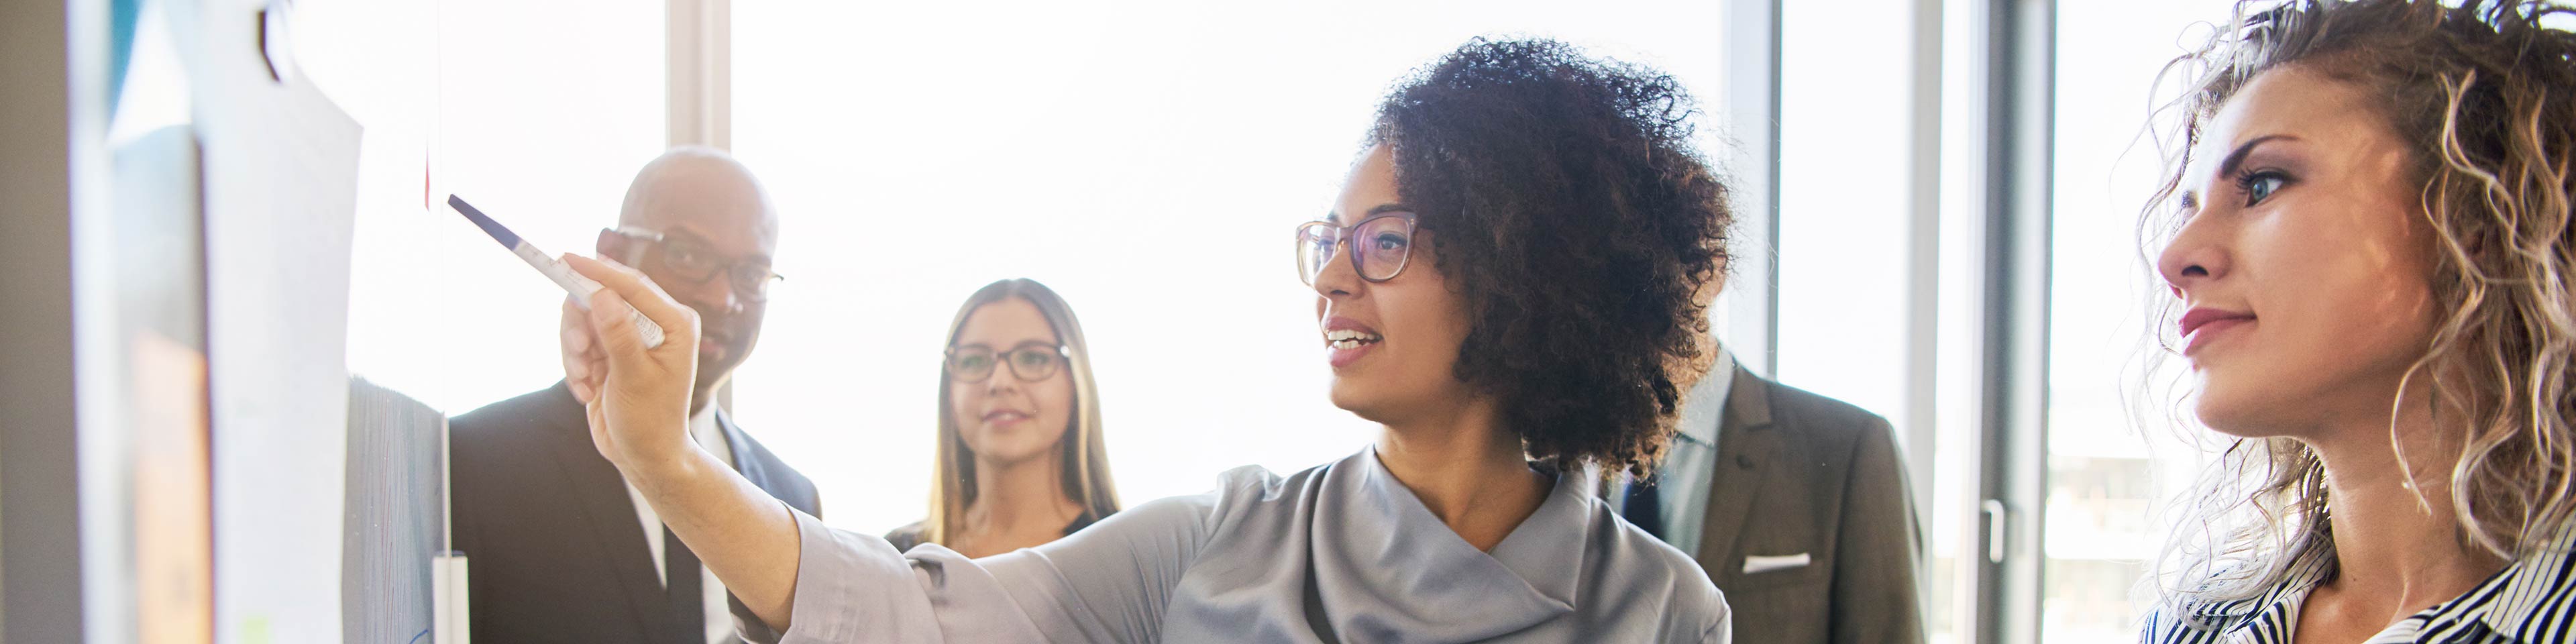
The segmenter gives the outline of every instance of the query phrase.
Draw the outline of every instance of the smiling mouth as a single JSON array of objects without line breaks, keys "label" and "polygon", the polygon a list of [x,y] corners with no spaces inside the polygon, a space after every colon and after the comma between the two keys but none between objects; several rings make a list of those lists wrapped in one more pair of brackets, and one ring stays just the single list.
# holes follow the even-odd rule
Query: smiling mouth
[{"label": "smiling mouth", "polygon": [[1013,410],[1001,410],[985,414],[981,419],[988,423],[1013,422],[1029,418],[1029,414]]},{"label": "smiling mouth", "polygon": [[1324,332],[1324,338],[1328,348],[1339,350],[1352,349],[1382,341],[1382,336],[1372,333],[1350,329],[1339,329]]}]

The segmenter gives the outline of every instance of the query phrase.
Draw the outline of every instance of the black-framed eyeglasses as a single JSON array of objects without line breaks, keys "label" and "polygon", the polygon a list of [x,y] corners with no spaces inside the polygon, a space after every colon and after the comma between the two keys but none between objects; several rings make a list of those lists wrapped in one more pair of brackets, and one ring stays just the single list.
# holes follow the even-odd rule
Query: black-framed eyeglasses
[{"label": "black-framed eyeglasses", "polygon": [[688,234],[674,235],[636,226],[620,226],[612,231],[620,235],[654,244],[658,250],[657,261],[673,276],[691,283],[702,283],[720,272],[726,274],[731,287],[738,297],[755,301],[765,300],[772,283],[783,281],[785,277],[774,272],[765,261],[726,258],[704,241]]},{"label": "black-framed eyeglasses", "polygon": [[1297,228],[1297,260],[1301,279],[1311,286],[1335,255],[1338,247],[1347,241],[1353,249],[1350,255],[1354,271],[1365,281],[1376,283],[1394,279],[1407,265],[1416,230],[1416,216],[1409,212],[1387,212],[1366,218],[1348,227],[1339,227],[1328,221],[1307,222]]},{"label": "black-framed eyeglasses", "polygon": [[1034,382],[1046,379],[1059,370],[1067,358],[1064,346],[1031,341],[1022,343],[1007,351],[997,351],[990,346],[978,343],[953,346],[946,350],[945,369],[952,379],[963,383],[981,383],[991,378],[997,370],[997,364],[1007,364],[1010,371],[1021,382]]}]

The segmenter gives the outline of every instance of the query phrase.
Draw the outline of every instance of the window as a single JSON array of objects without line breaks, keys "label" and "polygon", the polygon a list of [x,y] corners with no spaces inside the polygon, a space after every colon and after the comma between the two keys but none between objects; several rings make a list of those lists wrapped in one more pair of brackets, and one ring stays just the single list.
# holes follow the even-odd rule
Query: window
[{"label": "window", "polygon": [[[1289,231],[1328,209],[1383,91],[1409,71],[1476,35],[1552,36],[1675,74],[1702,102],[1702,151],[1726,165],[1736,144],[1769,133],[1729,131],[1726,3],[1615,2],[1574,8],[1545,3],[1245,6],[1197,3],[1089,5],[1025,2],[994,6],[739,3],[732,6],[732,149],[770,189],[783,224],[774,289],[762,345],[735,377],[736,418],[820,486],[833,525],[875,533],[921,518],[926,507],[942,337],[959,301],[984,282],[1030,276],[1060,291],[1081,315],[1093,355],[1120,493],[1128,503],[1206,490],[1220,470],[1249,463],[1285,473],[1341,457],[1371,440],[1373,428],[1328,403],[1313,324],[1313,293],[1294,277]],[[558,376],[553,331],[559,294],[439,208],[423,215],[421,167],[435,168],[429,189],[465,195],[550,252],[589,251],[594,231],[612,221],[629,178],[666,145],[663,6],[584,2],[524,5],[474,1],[412,8],[312,2],[308,70],[366,127],[349,354],[353,370],[454,414],[543,386]],[[1725,298],[1777,297],[1776,378],[1888,417],[1913,468],[1929,559],[1923,581],[1933,642],[1966,640],[1953,615],[1953,569],[1975,531],[1964,451],[1976,428],[1980,198],[1948,169],[1975,165],[1969,54],[1985,46],[1961,2],[1932,19],[1910,13],[1920,2],[1877,0],[1856,6],[1782,2],[1778,249],[1741,237],[1739,255],[1777,257],[1778,293],[1739,281]],[[2056,4],[2054,156],[2042,636],[2067,642],[2133,637],[2140,566],[2165,536],[2152,513],[2196,463],[2187,449],[2134,429],[2120,383],[2140,341],[2145,281],[2132,223],[2155,171],[2155,151],[2136,141],[2156,72],[2194,23],[2225,18],[2227,1]],[[1920,20],[1942,19],[1941,203],[1928,220],[1908,192],[1916,124],[1913,29]],[[1935,347],[1930,375],[1912,360],[1925,336]],[[1929,266],[1936,306],[1915,308]],[[1918,256],[1928,222],[1936,258]]]},{"label": "window", "polygon": [[555,328],[564,294],[445,207],[445,195],[454,191],[549,253],[592,252],[596,231],[613,225],[632,174],[664,148],[663,11],[659,5],[599,1],[526,3],[462,0],[431,6],[315,2],[299,10],[301,63],[319,86],[364,127],[353,255],[348,359],[353,372],[454,415],[546,386],[562,377]]},{"label": "window", "polygon": [[2181,3],[2060,3],[2058,16],[2050,354],[2048,393],[2048,473],[2042,627],[2045,640],[2098,641],[2135,638],[2140,607],[2133,592],[2167,534],[2154,512],[2180,489],[2197,464],[2194,452],[2155,428],[2141,431],[2123,401],[2134,397],[2125,378],[2148,339],[2144,305],[2161,284],[2149,281],[2136,230],[2139,212],[2157,181],[2160,159],[2152,141],[2140,136],[2151,108],[2150,87],[2163,65],[2209,28],[2194,23],[2223,21],[2231,15],[2232,1],[2199,0]]},{"label": "window", "polygon": [[[1874,0],[1856,3],[1781,3],[1777,355],[1777,381],[1860,407],[1891,422],[1906,463],[1926,552],[1918,579],[1927,635],[1932,642],[1951,642],[1949,569],[1960,547],[1957,515],[1940,501],[1961,495],[1947,458],[1974,424],[1935,414],[1935,401],[1952,408],[1973,389],[1933,387],[1938,380],[1915,372],[1918,360],[1969,366],[1973,378],[1973,355],[1918,355],[1918,329],[1935,328],[1939,309],[1958,307],[1975,263],[1955,267],[1956,248],[1917,246],[1918,226],[1938,239],[1944,218],[1974,217],[1971,211],[1921,213],[1914,199],[1915,110],[1939,107],[1914,103],[1918,72],[1916,20],[1940,21],[1938,10],[1917,17],[1917,1]],[[1933,306],[1918,310],[1914,289],[1926,287],[1926,275],[1939,292]],[[1931,346],[1940,350],[1959,327],[1950,324]],[[1938,68],[1925,81],[1939,83]],[[1928,391],[1936,400],[1914,399]]]},{"label": "window", "polygon": [[[1403,74],[1479,34],[1551,35],[1679,75],[1707,108],[1722,101],[1720,5],[1619,3],[1576,7],[1523,2],[1479,5],[1471,12],[1433,6],[1017,3],[1001,6],[740,3],[734,6],[734,152],[761,176],[781,210],[780,273],[795,276],[772,297],[761,345],[735,378],[737,415],[748,429],[818,482],[831,524],[878,532],[922,518],[927,506],[941,345],[954,310],[974,288],[1003,277],[1033,277],[1064,295],[1080,317],[1093,353],[1112,466],[1127,503],[1208,490],[1222,469],[1254,463],[1282,474],[1337,459],[1371,441],[1373,427],[1327,403],[1311,292],[1293,272],[1291,230],[1329,209],[1383,93]],[[1702,120],[1708,152],[1719,154],[1721,120]]]}]

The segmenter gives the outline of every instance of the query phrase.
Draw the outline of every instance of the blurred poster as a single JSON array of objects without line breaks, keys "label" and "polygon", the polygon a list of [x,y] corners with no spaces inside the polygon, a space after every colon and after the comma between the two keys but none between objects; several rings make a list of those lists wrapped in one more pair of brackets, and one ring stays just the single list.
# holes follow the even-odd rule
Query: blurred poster
[{"label": "blurred poster", "polygon": [[206,364],[202,351],[160,334],[146,331],[130,337],[130,384],[135,410],[134,521],[138,631],[142,642],[181,644],[212,642],[213,627],[211,517],[207,445]]},{"label": "blurred poster", "polygon": [[215,641],[228,643],[335,642],[343,638],[341,558],[349,381],[345,355],[360,126],[300,73],[288,34],[294,3],[281,0],[208,0],[166,4],[187,68],[194,122],[202,149],[214,540]]},{"label": "blurred poster", "polygon": [[98,522],[116,548],[130,550],[130,557],[101,557],[100,566],[131,565],[132,597],[93,597],[108,629],[134,628],[132,641],[186,644],[211,642],[213,635],[213,556],[203,246],[199,149],[191,127],[180,125],[150,130],[113,151],[113,226],[103,250],[113,286],[115,355],[101,362],[110,372],[112,403],[95,408],[102,424],[118,431],[86,435],[84,458],[100,464],[96,488],[104,497],[130,499],[130,505],[107,513],[118,520]]}]

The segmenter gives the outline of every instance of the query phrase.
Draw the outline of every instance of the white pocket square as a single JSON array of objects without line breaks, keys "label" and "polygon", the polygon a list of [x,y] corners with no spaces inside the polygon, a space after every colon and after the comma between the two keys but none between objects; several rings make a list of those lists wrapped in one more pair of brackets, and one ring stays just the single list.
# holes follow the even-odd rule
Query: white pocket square
[{"label": "white pocket square", "polygon": [[1753,555],[1746,556],[1743,567],[1743,574],[1753,574],[1771,571],[1797,568],[1807,566],[1812,562],[1809,553],[1802,552],[1797,554],[1775,556]]}]

